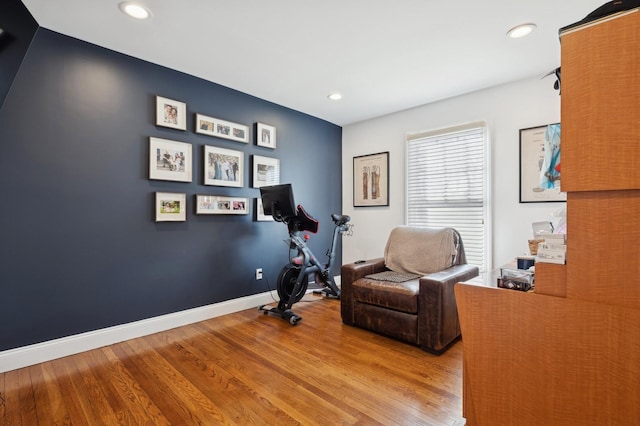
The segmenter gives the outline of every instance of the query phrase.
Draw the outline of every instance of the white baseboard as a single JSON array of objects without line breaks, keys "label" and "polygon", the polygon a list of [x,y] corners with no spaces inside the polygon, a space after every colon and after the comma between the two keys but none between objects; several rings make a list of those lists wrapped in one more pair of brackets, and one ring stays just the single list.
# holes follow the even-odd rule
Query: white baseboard
[{"label": "white baseboard", "polygon": [[272,303],[277,296],[276,292],[272,291],[178,312],[107,328],[88,332],[0,352],[0,373],[17,369],[109,345],[205,320],[267,304]]}]

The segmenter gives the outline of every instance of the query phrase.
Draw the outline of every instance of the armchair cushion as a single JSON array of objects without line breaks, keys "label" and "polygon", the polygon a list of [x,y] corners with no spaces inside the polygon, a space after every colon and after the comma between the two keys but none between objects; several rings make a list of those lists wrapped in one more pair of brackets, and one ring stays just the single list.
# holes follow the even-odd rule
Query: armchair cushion
[{"label": "armchair cushion", "polygon": [[400,226],[392,229],[386,245],[384,258],[386,267],[395,272],[416,274],[421,276],[431,273],[441,271],[453,265],[457,252],[454,232],[449,228],[437,229],[408,227],[410,226]]},{"label": "armchair cushion", "polygon": [[418,299],[419,283],[417,279],[400,283],[376,280],[365,277],[356,281],[353,285],[353,297],[360,302],[408,313],[417,314],[418,310]]}]

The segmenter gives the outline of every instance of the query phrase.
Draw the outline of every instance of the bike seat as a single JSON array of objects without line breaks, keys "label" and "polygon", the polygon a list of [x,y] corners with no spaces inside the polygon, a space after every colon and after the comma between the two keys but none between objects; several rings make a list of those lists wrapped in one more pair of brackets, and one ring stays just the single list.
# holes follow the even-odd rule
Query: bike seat
[{"label": "bike seat", "polygon": [[312,233],[317,233],[319,225],[319,222],[305,211],[302,205],[298,205],[297,210],[296,221],[298,222],[298,226],[300,231],[308,231]]},{"label": "bike seat", "polygon": [[339,225],[343,225],[349,222],[350,220],[350,216],[346,215],[332,214],[331,217],[335,224],[339,226]]}]

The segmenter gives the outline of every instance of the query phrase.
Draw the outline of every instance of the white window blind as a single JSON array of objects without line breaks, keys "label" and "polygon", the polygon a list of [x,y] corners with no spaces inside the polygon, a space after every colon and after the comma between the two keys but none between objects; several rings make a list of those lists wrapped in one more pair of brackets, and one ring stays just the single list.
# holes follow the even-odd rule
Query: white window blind
[{"label": "white window blind", "polygon": [[432,132],[408,135],[407,140],[407,224],[411,226],[430,227],[453,227],[461,234],[468,263],[479,266],[482,271],[486,270],[485,259],[486,244],[484,220],[485,216],[485,137],[486,133],[484,123],[474,123],[469,125]]}]

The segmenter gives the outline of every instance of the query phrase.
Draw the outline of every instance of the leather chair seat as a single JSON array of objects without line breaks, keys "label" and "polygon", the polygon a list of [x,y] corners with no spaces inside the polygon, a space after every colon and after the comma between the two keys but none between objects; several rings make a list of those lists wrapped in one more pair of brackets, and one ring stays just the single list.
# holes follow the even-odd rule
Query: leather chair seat
[{"label": "leather chair seat", "polygon": [[355,300],[359,302],[382,307],[412,314],[418,314],[418,302],[419,284],[418,279],[399,283],[386,281],[382,281],[366,278],[361,278],[353,283],[353,296]]}]

